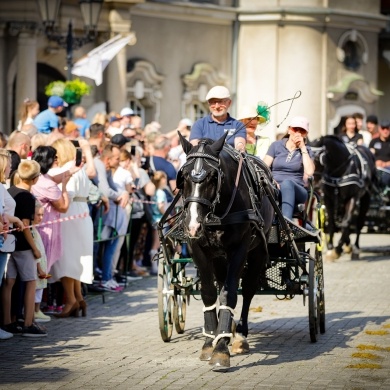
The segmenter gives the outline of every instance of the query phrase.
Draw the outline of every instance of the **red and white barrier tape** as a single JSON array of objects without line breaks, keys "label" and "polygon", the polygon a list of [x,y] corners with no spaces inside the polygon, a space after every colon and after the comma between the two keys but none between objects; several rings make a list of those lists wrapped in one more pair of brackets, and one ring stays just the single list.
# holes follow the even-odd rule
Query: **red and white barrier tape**
[{"label": "red and white barrier tape", "polygon": [[[38,227],[64,222],[72,220],[85,218],[89,216],[89,215],[88,211],[84,213],[70,216],[44,222],[43,222],[39,224],[26,226],[25,228]],[[21,230],[17,228],[14,228],[6,231],[0,232],[0,234],[8,233],[14,231]]]}]

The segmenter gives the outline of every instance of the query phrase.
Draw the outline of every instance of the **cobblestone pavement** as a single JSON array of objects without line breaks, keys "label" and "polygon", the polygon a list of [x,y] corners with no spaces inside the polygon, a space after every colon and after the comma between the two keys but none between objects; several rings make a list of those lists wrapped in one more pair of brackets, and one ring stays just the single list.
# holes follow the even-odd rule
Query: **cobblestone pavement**
[{"label": "cobblestone pavement", "polygon": [[[211,372],[207,362],[201,362],[198,358],[203,339],[201,335],[202,317],[202,303],[193,299],[187,311],[186,329],[183,335],[173,334],[171,342],[165,343],[161,340],[158,323],[156,278],[149,278],[131,283],[122,294],[107,294],[104,305],[100,296],[88,296],[88,318],[54,319],[47,324],[49,334],[47,338],[31,339],[16,336],[0,343],[0,389],[126,389],[290,389],[390,389],[390,235],[363,235],[362,240],[363,252],[359,261],[352,261],[345,255],[336,263],[325,263],[326,309],[326,334],[320,335],[318,343],[310,343],[307,309],[302,303],[302,296],[281,301],[272,296],[255,296],[250,315],[250,354],[231,357],[232,369],[227,373]],[[240,315],[238,306],[236,318]]]}]

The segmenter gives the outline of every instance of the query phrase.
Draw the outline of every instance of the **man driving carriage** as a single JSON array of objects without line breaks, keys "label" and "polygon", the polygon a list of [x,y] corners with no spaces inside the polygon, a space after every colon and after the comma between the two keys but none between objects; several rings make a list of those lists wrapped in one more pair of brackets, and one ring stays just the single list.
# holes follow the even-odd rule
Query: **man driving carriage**
[{"label": "man driving carriage", "polygon": [[230,97],[230,92],[225,86],[215,86],[209,90],[206,96],[210,111],[209,115],[196,121],[191,129],[190,137],[189,139],[192,145],[196,146],[201,138],[208,138],[214,140],[220,139],[226,132],[228,133],[226,142],[240,151],[244,152],[246,145],[246,129],[241,122],[231,117],[228,111],[232,101]]}]

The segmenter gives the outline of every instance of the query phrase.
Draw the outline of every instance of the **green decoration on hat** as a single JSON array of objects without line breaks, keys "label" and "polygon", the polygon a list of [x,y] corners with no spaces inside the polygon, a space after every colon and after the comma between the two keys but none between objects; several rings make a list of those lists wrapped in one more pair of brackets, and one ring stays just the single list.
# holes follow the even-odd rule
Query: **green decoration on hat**
[{"label": "green decoration on hat", "polygon": [[258,101],[257,108],[258,120],[259,124],[265,125],[269,123],[270,119],[270,110],[268,104],[262,101],[260,101],[259,103]]}]

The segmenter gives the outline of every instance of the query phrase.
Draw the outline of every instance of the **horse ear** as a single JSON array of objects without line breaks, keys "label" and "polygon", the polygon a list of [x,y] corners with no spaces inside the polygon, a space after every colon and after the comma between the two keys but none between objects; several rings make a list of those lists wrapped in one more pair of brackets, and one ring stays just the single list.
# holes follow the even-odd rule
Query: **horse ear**
[{"label": "horse ear", "polygon": [[226,132],[221,138],[213,143],[210,147],[213,152],[218,155],[221,151],[225,143],[226,138],[228,133]]},{"label": "horse ear", "polygon": [[185,138],[182,135],[180,131],[178,131],[178,133],[181,145],[182,145],[183,150],[187,156],[188,152],[189,153],[192,148],[193,145]]}]

